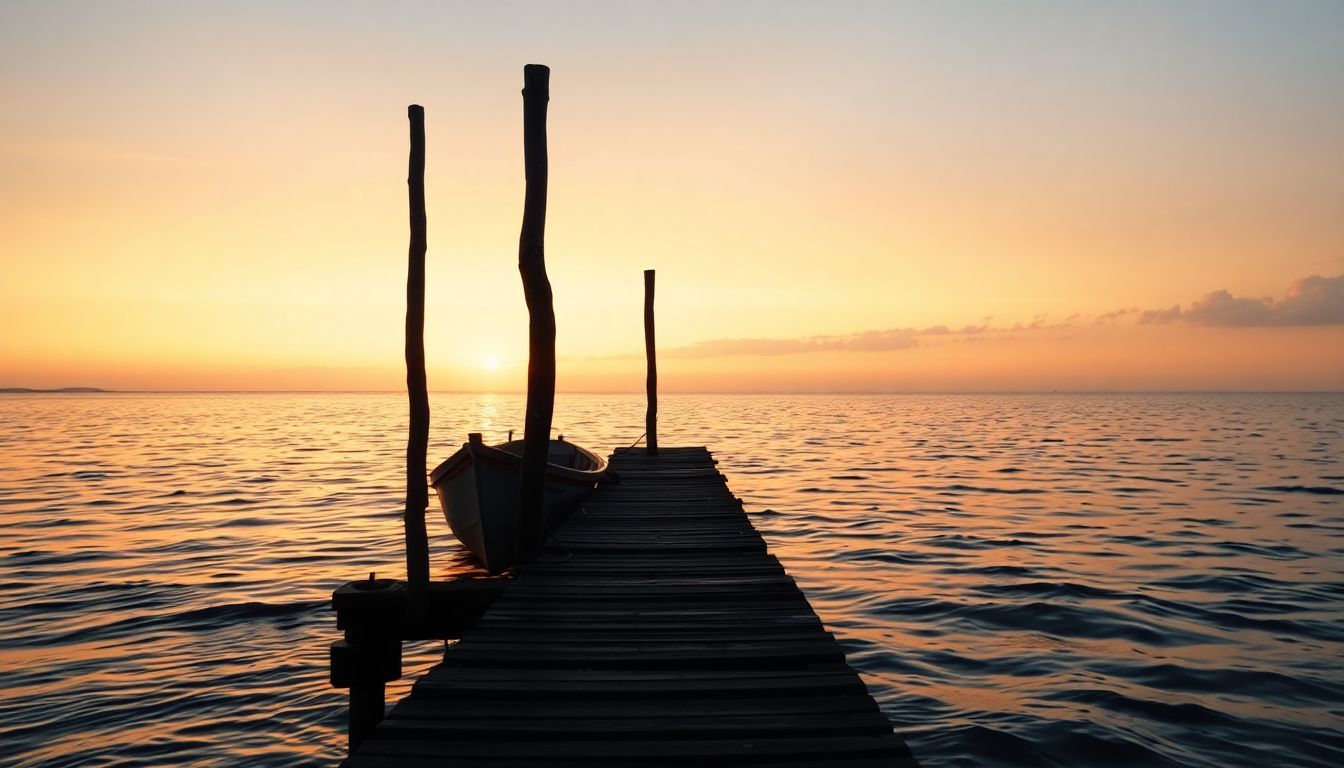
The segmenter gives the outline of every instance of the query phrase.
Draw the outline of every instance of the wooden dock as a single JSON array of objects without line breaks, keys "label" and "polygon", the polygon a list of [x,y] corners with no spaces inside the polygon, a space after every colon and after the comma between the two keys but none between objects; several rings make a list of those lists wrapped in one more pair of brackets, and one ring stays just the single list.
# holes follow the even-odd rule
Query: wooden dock
[{"label": "wooden dock", "polygon": [[342,764],[348,768],[427,768],[434,766],[742,765],[917,766],[792,579],[767,550],[705,448],[662,448],[656,457],[639,450],[617,450],[610,464],[621,482],[602,485],[561,528],[540,559],[520,570],[484,614]]}]

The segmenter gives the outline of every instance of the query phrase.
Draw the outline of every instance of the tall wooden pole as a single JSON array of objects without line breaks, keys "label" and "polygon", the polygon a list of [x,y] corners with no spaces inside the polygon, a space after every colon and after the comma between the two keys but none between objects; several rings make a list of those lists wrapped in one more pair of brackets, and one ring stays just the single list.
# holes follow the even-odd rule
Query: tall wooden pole
[{"label": "tall wooden pole", "polygon": [[408,182],[410,217],[410,238],[408,259],[407,308],[405,319],[405,359],[410,418],[407,452],[407,479],[404,518],[409,595],[408,608],[413,627],[422,618],[428,590],[429,568],[425,513],[428,502],[426,475],[426,460],[430,415],[427,391],[423,335],[424,318],[425,258],[427,247],[427,229],[424,186],[425,142],[423,106],[412,105],[407,108],[410,127],[410,148]]},{"label": "tall wooden pole", "polygon": [[546,118],[549,96],[549,68],[542,65],[527,65],[524,69],[524,141],[526,186],[524,212],[519,244],[519,267],[529,314],[529,358],[523,458],[517,521],[517,543],[516,562],[525,563],[535,558],[540,552],[545,540],[543,512],[546,468],[555,392],[555,322],[552,291],[546,272],[544,253],[544,241],[548,172]]},{"label": "tall wooden pole", "polygon": [[644,324],[647,365],[646,387],[647,395],[646,424],[646,438],[647,454],[658,455],[657,426],[657,373],[655,343],[654,306],[655,269],[644,270]]}]

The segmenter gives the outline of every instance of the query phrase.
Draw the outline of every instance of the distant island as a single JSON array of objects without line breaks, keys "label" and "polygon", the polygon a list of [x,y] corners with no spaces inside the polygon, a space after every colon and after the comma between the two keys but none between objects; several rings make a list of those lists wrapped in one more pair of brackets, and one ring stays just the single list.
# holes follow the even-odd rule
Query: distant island
[{"label": "distant island", "polygon": [[48,389],[41,389],[17,387],[8,387],[6,388],[0,388],[0,393],[8,394],[13,393],[103,393],[109,391],[100,388],[92,387],[68,387]]}]

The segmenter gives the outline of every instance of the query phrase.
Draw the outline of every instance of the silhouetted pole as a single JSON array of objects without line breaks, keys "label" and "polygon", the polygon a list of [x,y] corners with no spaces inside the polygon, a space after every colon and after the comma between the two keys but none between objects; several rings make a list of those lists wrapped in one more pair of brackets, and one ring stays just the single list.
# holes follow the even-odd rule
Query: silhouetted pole
[{"label": "silhouetted pole", "polygon": [[658,455],[657,430],[657,373],[655,343],[654,309],[655,269],[644,270],[644,324],[647,367],[646,389],[647,393],[647,403],[646,416],[647,454]]},{"label": "silhouetted pole", "polygon": [[408,611],[412,626],[418,625],[422,617],[428,590],[429,566],[425,513],[428,503],[426,460],[430,415],[427,391],[423,335],[424,318],[425,258],[427,244],[424,181],[425,152],[424,109],[417,104],[407,107],[410,126],[409,189],[410,231],[405,328],[405,359],[410,418],[407,452],[407,480],[404,518],[409,596]]},{"label": "silhouetted pole", "polygon": [[524,141],[526,186],[524,212],[519,244],[519,267],[529,314],[529,358],[523,458],[517,524],[517,563],[527,563],[539,555],[545,539],[544,512],[545,477],[555,391],[555,323],[552,291],[546,272],[544,256],[544,236],[548,173],[546,115],[549,97],[549,68],[542,65],[526,65],[524,69]]}]

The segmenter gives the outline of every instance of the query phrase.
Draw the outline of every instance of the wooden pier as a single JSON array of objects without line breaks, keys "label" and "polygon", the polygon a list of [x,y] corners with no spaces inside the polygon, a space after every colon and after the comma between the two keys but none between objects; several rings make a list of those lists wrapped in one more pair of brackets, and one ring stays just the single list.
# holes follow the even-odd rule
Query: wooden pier
[{"label": "wooden pier", "polygon": [[541,559],[520,569],[482,612],[476,609],[443,659],[362,740],[343,764],[349,768],[427,768],[434,766],[742,765],[917,766],[792,579],[768,550],[705,448],[662,448],[657,456],[638,450],[617,450],[610,463],[620,482],[600,486],[547,544]]}]

